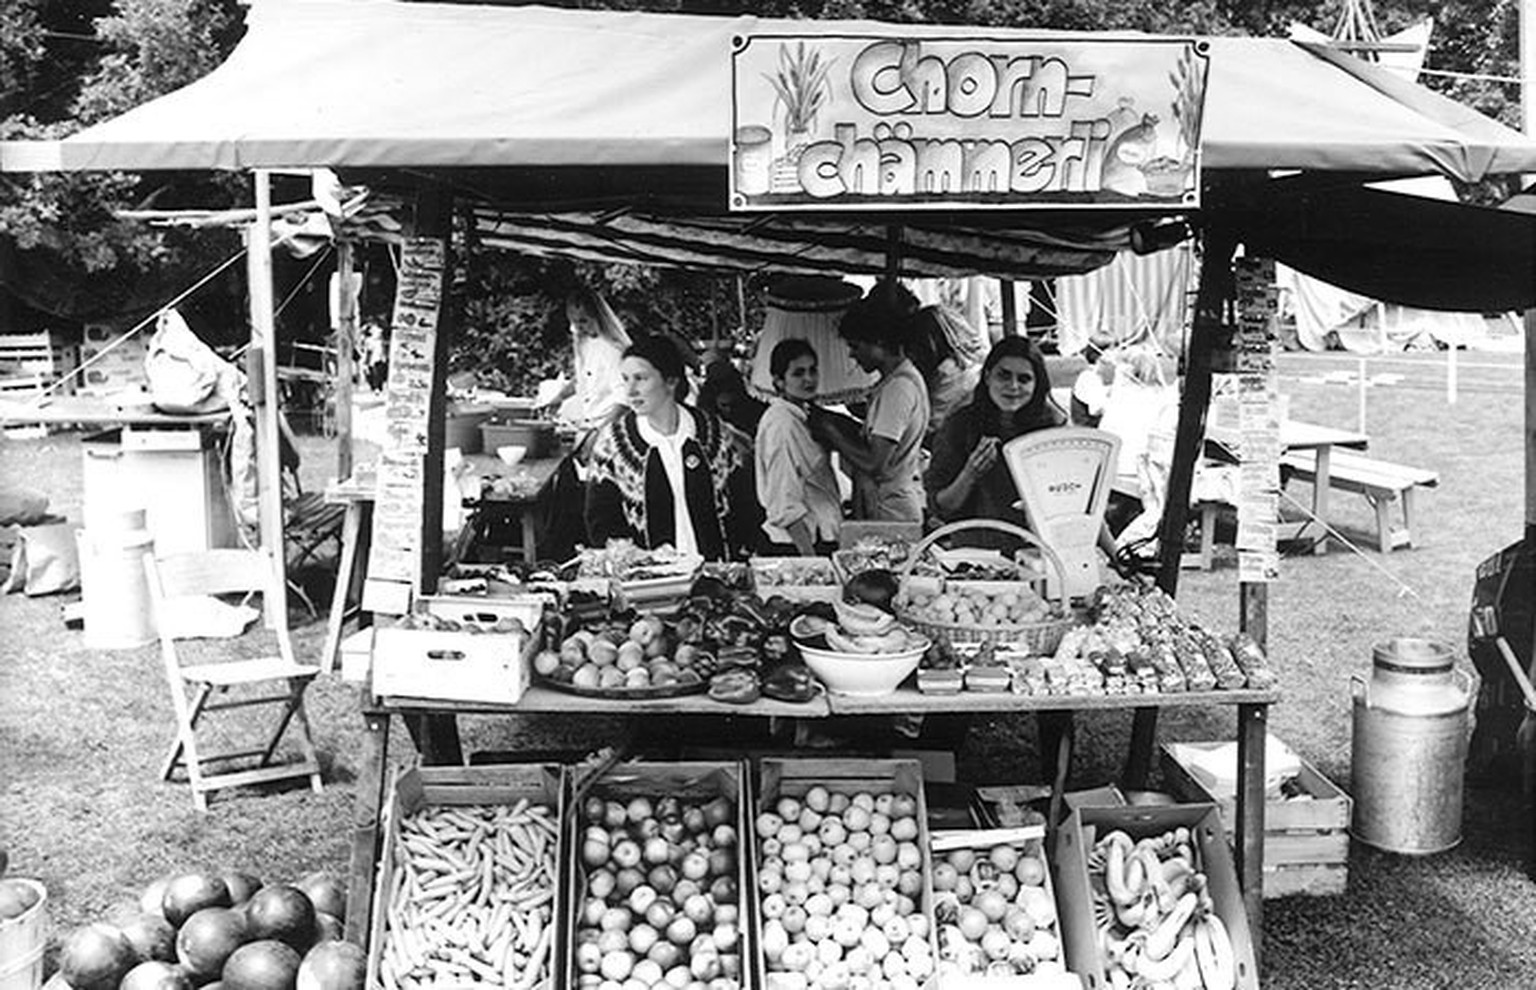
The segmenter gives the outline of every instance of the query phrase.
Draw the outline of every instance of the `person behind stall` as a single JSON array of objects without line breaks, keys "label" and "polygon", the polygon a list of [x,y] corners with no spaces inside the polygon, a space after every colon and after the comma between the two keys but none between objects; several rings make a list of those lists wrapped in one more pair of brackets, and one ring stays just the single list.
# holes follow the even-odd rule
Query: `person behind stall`
[{"label": "person behind stall", "polygon": [[929,469],[925,481],[933,515],[944,522],[973,518],[991,518],[1026,526],[1024,513],[1014,506],[1021,496],[1001,451],[1002,444],[1024,434],[1066,424],[1068,418],[1052,399],[1045,359],[1037,345],[1025,336],[1004,337],[992,347],[981,367],[980,380],[970,401],[951,414],[934,438]]},{"label": "person behind stall", "polygon": [[649,550],[668,544],[685,554],[697,554],[708,560],[729,560],[737,546],[729,488],[742,456],[716,416],[683,403],[688,388],[684,360],[669,337],[655,336],[639,339],[624,350],[620,368],[624,400],[628,408],[599,431],[593,444],[585,501],[586,528],[593,545],[604,546],[609,539],[626,538]]},{"label": "person behind stall", "polygon": [[932,439],[949,415],[969,399],[979,380],[982,356],[979,337],[958,313],[942,305],[929,305],[922,308],[913,316],[908,355],[925,379],[931,410],[926,438]]},{"label": "person behind stall", "polygon": [[1094,334],[1080,353],[1088,364],[1076,377],[1071,391],[1069,415],[1073,425],[1097,428],[1104,412],[1114,371],[1113,362],[1106,353],[1113,343],[1111,339]]},{"label": "person behind stall", "polygon": [[750,442],[768,405],[749,393],[744,376],[727,355],[720,355],[706,363],[703,381],[698,390],[697,403],[699,407],[714,414],[724,422],[742,433]]},{"label": "person behind stall", "polygon": [[808,424],[808,409],[819,388],[817,353],[809,341],[801,338],[787,338],[777,342],[770,355],[770,372],[776,395],[761,418],[757,428],[754,455],[757,497],[765,512],[760,553],[776,556],[827,556],[836,548],[842,513],[840,492],[828,453],[814,438]]},{"label": "person behind stall", "polygon": [[582,434],[589,434],[603,425],[615,415],[623,399],[619,368],[623,353],[632,341],[615,312],[600,294],[588,287],[579,287],[566,296],[565,309],[571,333],[573,360],[572,376],[549,401],[550,406],[558,404],[558,416],[572,425]]},{"label": "person behind stall", "polygon": [[905,352],[912,318],[917,308],[911,293],[895,283],[882,282],[845,311],[838,326],[859,367],[880,377],[871,391],[862,426],[811,405],[809,423],[814,438],[839,454],[853,481],[853,518],[880,521],[922,521],[925,501],[922,474],[922,444],[930,414],[927,384]]}]

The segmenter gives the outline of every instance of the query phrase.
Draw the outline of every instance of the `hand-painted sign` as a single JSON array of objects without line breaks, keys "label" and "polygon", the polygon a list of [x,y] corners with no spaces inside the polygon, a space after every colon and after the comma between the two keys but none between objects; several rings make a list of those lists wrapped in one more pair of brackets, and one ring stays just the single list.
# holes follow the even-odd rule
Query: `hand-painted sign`
[{"label": "hand-painted sign", "polygon": [[830,35],[753,35],[735,38],[730,182],[732,209],[899,209],[986,206],[1029,207],[1190,207],[1198,205],[1201,118],[1208,62],[1206,44],[1190,39],[1089,39],[1077,36],[916,38]]}]

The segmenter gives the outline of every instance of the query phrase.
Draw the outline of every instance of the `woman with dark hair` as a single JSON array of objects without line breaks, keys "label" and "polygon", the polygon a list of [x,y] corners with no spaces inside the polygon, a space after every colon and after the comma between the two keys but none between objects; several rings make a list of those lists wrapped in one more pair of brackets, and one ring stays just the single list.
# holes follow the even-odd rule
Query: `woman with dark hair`
[{"label": "woman with dark hair", "polygon": [[1000,451],[1002,444],[1020,435],[1066,424],[1067,417],[1051,398],[1051,389],[1043,354],[1028,337],[1014,336],[1001,339],[991,350],[982,365],[980,381],[970,402],[956,410],[939,430],[932,445],[932,457],[926,479],[932,512],[945,522],[968,518],[993,518],[1025,525],[1023,513],[1014,507],[1020,495]]},{"label": "woman with dark hair", "polygon": [[764,509],[762,552],[777,556],[828,555],[836,546],[841,520],[841,496],[827,451],[816,442],[808,426],[808,406],[817,394],[819,380],[817,352],[807,339],[787,337],[776,344],[770,355],[771,380],[777,393],[758,424],[754,449],[757,497]]},{"label": "woman with dark hair", "polygon": [[586,494],[587,535],[599,547],[614,538],[628,538],[648,550],[669,544],[684,554],[698,554],[709,560],[727,560],[735,549],[727,537],[732,507],[728,493],[731,477],[740,464],[740,452],[714,415],[683,404],[688,388],[683,357],[669,337],[656,336],[639,339],[625,349],[620,367],[623,397],[628,409],[601,429],[594,444]]}]

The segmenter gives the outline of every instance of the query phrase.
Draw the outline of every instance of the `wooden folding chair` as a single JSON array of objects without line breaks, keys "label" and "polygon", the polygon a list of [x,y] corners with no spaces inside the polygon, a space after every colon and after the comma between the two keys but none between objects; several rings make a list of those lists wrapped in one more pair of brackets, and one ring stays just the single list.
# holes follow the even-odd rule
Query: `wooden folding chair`
[{"label": "wooden folding chair", "polygon": [[[207,793],[219,789],[307,776],[315,793],[322,791],[320,772],[303,695],[320,668],[296,662],[287,628],[274,629],[279,655],[185,664],[178,652],[176,635],[169,618],[168,602],[180,596],[199,595],[268,595],[277,593],[272,563],[264,550],[216,549],[206,551],[145,558],[150,598],[159,631],[164,665],[177,722],[177,735],[160,775],[170,781],[178,767],[184,766],[197,810],[207,810]],[[199,729],[213,713],[274,706],[278,713],[260,748],[207,752],[198,744]],[[291,724],[296,725],[301,758],[274,764],[278,746]],[[254,765],[224,768],[254,759]],[[230,720],[219,719],[221,735]],[[245,651],[231,643],[237,653]]]}]

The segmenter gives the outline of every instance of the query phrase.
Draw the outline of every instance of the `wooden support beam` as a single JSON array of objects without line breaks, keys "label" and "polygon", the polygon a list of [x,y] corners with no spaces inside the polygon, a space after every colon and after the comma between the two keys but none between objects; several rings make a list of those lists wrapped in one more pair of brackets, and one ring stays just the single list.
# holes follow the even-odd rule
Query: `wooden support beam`
[{"label": "wooden support beam", "polygon": [[[250,397],[255,409],[260,543],[267,549],[275,575],[274,588],[287,587],[282,513],[279,410],[272,259],[272,212],[270,176],[266,170],[253,171],[255,210],[252,224],[246,228],[247,246],[248,301],[251,328],[247,364]],[[287,601],[284,595],[268,595],[263,612],[269,628],[288,629]]]}]

